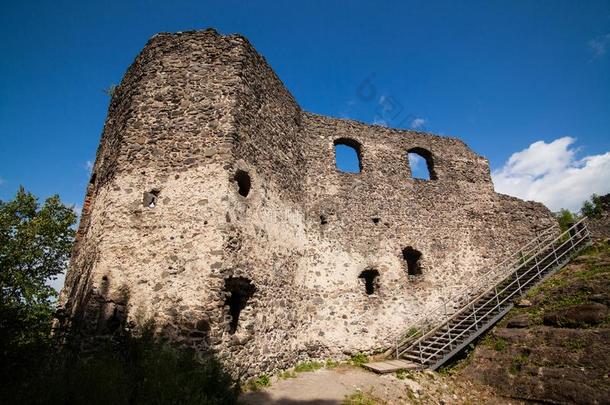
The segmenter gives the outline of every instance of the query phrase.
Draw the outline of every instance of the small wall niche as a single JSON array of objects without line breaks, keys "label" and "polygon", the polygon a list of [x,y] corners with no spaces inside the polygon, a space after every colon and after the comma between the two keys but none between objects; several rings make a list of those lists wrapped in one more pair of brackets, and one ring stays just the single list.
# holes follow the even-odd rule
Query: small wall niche
[{"label": "small wall niche", "polygon": [[420,261],[422,254],[421,252],[409,246],[402,250],[402,256],[406,263],[407,270],[407,274],[415,276],[420,274],[421,276],[422,272]]},{"label": "small wall niche", "polygon": [[144,192],[143,195],[143,205],[144,207],[153,208],[157,205],[159,196],[161,191],[157,189],[153,189],[148,192]]},{"label": "small wall niche", "polygon": [[378,283],[379,274],[378,270],[374,269],[367,269],[362,271],[358,277],[364,281],[365,291],[367,295],[371,295],[375,293],[379,286]]},{"label": "small wall niche", "polygon": [[229,333],[233,334],[237,331],[239,324],[239,319],[241,312],[246,306],[248,301],[256,291],[254,284],[248,278],[242,277],[230,277],[225,280],[225,291],[227,294],[225,304],[228,308],[231,316],[231,320],[229,326]]},{"label": "small wall niche", "polygon": [[238,192],[241,196],[246,197],[248,196],[251,189],[251,178],[249,174],[245,171],[241,170],[237,170],[232,180],[236,183],[238,188]]},{"label": "small wall niche", "polygon": [[380,223],[380,218],[378,217],[373,217],[372,220],[372,222],[376,225]]},{"label": "small wall niche", "polygon": [[321,225],[325,225],[328,224],[328,220],[326,216],[324,215],[320,215],[320,223]]}]

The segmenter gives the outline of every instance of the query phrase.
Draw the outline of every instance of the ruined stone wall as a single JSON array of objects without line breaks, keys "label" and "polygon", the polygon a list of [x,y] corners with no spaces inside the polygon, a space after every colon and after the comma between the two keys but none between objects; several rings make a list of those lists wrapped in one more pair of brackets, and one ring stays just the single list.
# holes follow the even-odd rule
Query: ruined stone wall
[{"label": "ruined stone wall", "polygon": [[[126,74],[111,103],[66,284],[60,300],[68,315],[83,335],[110,334],[122,325],[154,319],[160,334],[201,351],[212,351],[237,375],[245,377],[284,368],[304,359],[341,358],[354,353],[388,347],[419,317],[453,291],[457,291],[534,236],[535,232],[552,224],[552,216],[543,206],[494,193],[487,162],[459,140],[411,131],[401,131],[304,113],[265,61],[242,36],[222,36],[210,31],[158,35],[152,38]],[[360,144],[362,171],[357,174],[339,172],[335,167],[334,142],[343,138]],[[405,153],[415,147],[429,152],[436,178],[426,181],[413,179]],[[409,246],[421,252],[421,275],[408,276],[402,250]],[[367,294],[365,280],[359,276],[366,270],[375,270],[374,294]]]},{"label": "ruined stone wall", "polygon": [[[496,194],[493,190],[487,161],[474,153],[460,140],[411,131],[401,131],[349,121],[304,114],[303,127],[306,134],[307,194],[305,209],[313,251],[303,258],[296,282],[308,289],[308,296],[314,297],[316,320],[311,327],[328,347],[339,347],[348,352],[391,345],[396,337],[427,311],[441,304],[441,300],[464,287],[501,260],[504,253],[512,253],[535,235],[536,230],[550,226],[554,220],[544,206]],[[337,170],[335,163],[334,141],[343,137],[360,144],[361,173],[347,173]],[[427,181],[412,178],[406,152],[414,147],[430,150],[436,179]],[[402,250],[411,247],[421,252],[421,275],[408,276]],[[367,295],[360,274],[367,269],[377,270],[375,294]]]},{"label": "ruined stone wall", "polygon": [[[130,317],[153,318],[160,326],[169,327],[178,340],[189,334],[202,337],[194,325],[199,324],[200,329],[207,328],[210,299],[214,286],[212,270],[221,261],[226,231],[225,209],[229,186],[226,165],[230,162],[234,130],[234,111],[239,80],[236,63],[242,56],[241,42],[230,37],[222,37],[212,31],[179,35],[158,35],[152,38],[130,68],[113,96],[92,177],[93,186],[87,197],[89,203],[84,209],[77,241],[65,287],[59,301],[73,321],[84,317],[86,324],[78,328],[85,333],[107,333],[107,321],[127,310]],[[144,199],[145,193],[159,194],[152,205]]]}]

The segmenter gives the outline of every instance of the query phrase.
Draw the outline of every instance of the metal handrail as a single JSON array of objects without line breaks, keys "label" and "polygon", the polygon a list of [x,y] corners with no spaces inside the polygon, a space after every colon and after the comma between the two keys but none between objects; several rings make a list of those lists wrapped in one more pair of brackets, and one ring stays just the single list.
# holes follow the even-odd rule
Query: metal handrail
[{"label": "metal handrail", "polygon": [[[552,247],[552,251],[539,261],[543,262],[548,258],[555,255],[555,259],[550,262],[542,269],[538,266],[532,268],[519,276],[518,272],[515,280],[504,287],[501,291],[497,292],[484,303],[475,308],[468,316],[451,327],[438,338],[448,337],[449,342],[438,348],[433,352],[424,358],[421,343],[425,337],[419,338],[417,343],[419,350],[420,361],[423,364],[448,348],[451,349],[454,342],[459,341],[462,336],[474,328],[478,329],[478,322],[476,319],[477,312],[481,311],[491,302],[495,300],[498,302],[478,319],[482,320],[502,306],[507,301],[511,299],[517,294],[521,295],[523,289],[521,286],[528,286],[531,282],[548,268],[554,264],[559,264],[559,259],[574,251],[579,244],[591,235],[586,227],[579,229],[565,241],[560,245],[556,247],[555,242],[560,241],[566,233],[573,229],[583,221],[581,221],[555,239],[554,243],[548,245],[537,254],[546,252],[548,247]],[[519,285],[518,289],[511,292],[500,301],[499,297],[515,283]],[[536,268],[536,273],[521,285],[520,279],[531,273]],[[456,335],[451,336],[451,331],[454,331],[463,324],[467,327]],[[562,249],[562,248],[570,242],[572,246],[557,256],[557,251]],[[472,316],[475,320],[474,324],[466,321]],[[401,354],[411,349],[414,345],[399,353]],[[458,314],[462,312],[471,305],[464,307]],[[579,239],[574,245],[574,239],[578,238]],[[429,346],[424,348],[435,350]],[[582,237],[581,233],[586,233]],[[446,323],[440,326],[443,327]]]},{"label": "metal handrail", "polygon": [[[477,293],[483,288],[493,283],[492,280],[522,267],[524,263],[524,258],[529,256],[543,243],[547,242],[557,230],[557,225],[555,224],[545,229],[541,233],[510,255],[504,260],[482,275],[475,281],[465,287],[458,292],[451,295],[438,306],[429,311],[424,317],[410,328],[410,332],[396,343],[396,350],[410,342],[415,338],[426,336],[430,329],[426,330],[431,322],[438,322],[440,317],[443,319],[449,319],[446,309],[448,305],[461,303],[456,298],[461,300],[465,297],[468,297],[466,301],[471,303],[470,296]],[[477,294],[477,298],[481,294]]]},{"label": "metal handrail", "polygon": [[[514,292],[509,295],[509,299],[515,294],[522,291],[521,281],[522,277],[529,273],[531,269],[520,275],[518,272],[521,268],[535,260],[538,275],[553,263],[557,262],[558,258],[540,270],[538,263],[542,262],[552,255],[557,253],[555,243],[562,240],[566,235],[570,235],[568,239],[558,247],[561,248],[569,242],[572,243],[572,249],[574,249],[574,239],[585,231],[586,234],[577,244],[589,235],[588,230],[581,226],[585,218],[583,219],[558,236],[554,238],[548,243],[549,235],[555,227],[548,228],[522,248],[518,250],[516,254],[512,254],[510,258],[518,254],[519,258],[519,262],[516,268],[513,261],[509,267],[511,273],[503,278],[502,282],[516,275],[516,279],[503,288],[499,293],[497,290],[497,284],[495,284],[469,301],[459,310],[447,317],[446,311],[444,312],[445,318],[438,320],[435,327],[432,327],[422,335],[416,336],[422,331],[417,329],[396,345],[396,356],[398,357],[407,351],[412,349],[419,341],[421,347],[421,342],[444,326],[450,321],[461,314],[467,309],[471,309],[472,313],[452,327],[440,337],[450,336],[450,331],[466,322],[472,315],[476,322],[457,336],[454,335],[452,339],[433,355],[445,349],[448,344],[451,348],[451,345],[455,339],[462,336],[464,332],[469,331],[474,327],[478,327],[477,313],[491,301],[496,300],[497,304],[489,311],[484,315],[479,317],[480,320],[484,319],[489,313],[497,309],[501,304],[498,297],[517,282],[518,288]],[[494,290],[494,295],[478,308],[473,305],[492,290]],[[536,254],[530,255],[535,249],[529,249],[526,255],[522,254],[523,250],[536,242]],[[540,260],[537,258],[540,254],[546,252],[551,246],[553,251]],[[489,274],[494,273],[497,268],[508,261],[506,260],[492,270],[486,273],[482,278],[486,278]],[[419,322],[420,326],[424,322],[429,322],[429,315]],[[526,286],[533,280],[530,279],[522,285]],[[558,256],[563,257],[570,249]],[[578,231],[572,235],[571,234],[574,229]],[[544,240],[542,249],[540,240]],[[480,280],[477,280],[475,284],[480,284]],[[403,351],[399,348],[407,346]],[[438,310],[435,309],[430,312],[433,313]],[[417,341],[413,342],[413,338],[417,338]],[[424,324],[424,329],[428,326]],[[445,306],[446,302],[441,307]],[[505,298],[502,303],[506,301]]]}]

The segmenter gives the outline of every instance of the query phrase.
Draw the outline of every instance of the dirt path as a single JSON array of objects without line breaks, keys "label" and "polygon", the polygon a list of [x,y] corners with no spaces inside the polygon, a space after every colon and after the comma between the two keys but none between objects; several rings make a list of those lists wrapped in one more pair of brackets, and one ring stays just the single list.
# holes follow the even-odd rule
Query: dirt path
[{"label": "dirt path", "polygon": [[469,382],[430,372],[404,374],[402,379],[393,374],[378,375],[356,367],[343,366],[332,369],[323,369],[312,372],[299,373],[296,378],[280,379],[274,378],[271,386],[263,390],[243,393],[239,402],[244,405],[331,405],[342,404],[347,396],[360,392],[367,398],[378,404],[459,404],[466,403],[489,404],[516,404],[520,402],[496,397],[489,389],[474,385]]},{"label": "dirt path", "polygon": [[282,404],[341,404],[345,397],[359,390],[365,391],[376,385],[378,376],[356,368],[338,368],[336,369],[324,369],[311,372],[299,373],[296,378],[274,380],[271,387],[260,391],[248,392],[242,395],[239,401],[245,405]]}]

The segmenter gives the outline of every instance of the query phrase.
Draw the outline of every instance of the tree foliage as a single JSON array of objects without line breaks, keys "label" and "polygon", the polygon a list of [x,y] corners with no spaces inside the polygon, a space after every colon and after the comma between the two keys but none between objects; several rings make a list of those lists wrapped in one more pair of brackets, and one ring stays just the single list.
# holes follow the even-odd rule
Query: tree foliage
[{"label": "tree foliage", "polygon": [[555,215],[559,224],[561,231],[564,232],[577,221],[576,217],[573,213],[566,209],[562,209],[557,213],[555,213]]},{"label": "tree foliage", "polygon": [[574,213],[566,209],[562,209],[558,212],[554,214],[559,224],[562,231],[566,231],[570,226],[577,222],[583,217],[587,217],[591,219],[600,217],[604,211],[603,198],[593,193],[589,200],[584,201],[579,213]]},{"label": "tree foliage", "polygon": [[95,352],[86,355],[65,349],[57,354],[49,348],[43,361],[29,364],[29,373],[13,380],[11,384],[0,388],[0,396],[6,404],[64,404],[85,405],[108,404],[143,405],[168,404],[227,405],[236,404],[239,386],[212,355],[201,359],[192,351],[180,350],[163,343],[153,336],[151,328],[137,336],[126,334],[104,341],[97,346]]},{"label": "tree foliage", "polygon": [[600,217],[603,211],[602,202],[601,198],[596,194],[592,194],[590,200],[585,201],[582,206],[580,211],[583,216],[587,216],[589,218],[596,218]]},{"label": "tree foliage", "polygon": [[72,208],[65,206],[56,195],[49,198],[41,205],[36,197],[21,187],[13,200],[0,202],[0,361],[4,361],[3,368],[15,357],[19,358],[24,352],[33,349],[28,346],[38,344],[49,336],[51,316],[53,308],[51,300],[57,293],[45,283],[50,279],[65,271],[74,239],[75,232],[73,226],[76,220],[76,215]]}]

